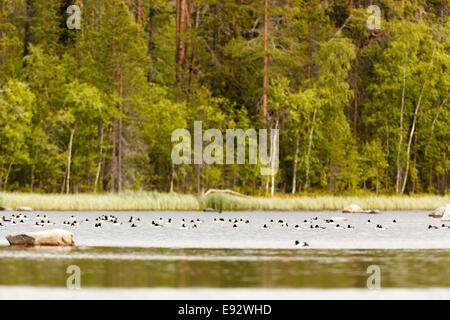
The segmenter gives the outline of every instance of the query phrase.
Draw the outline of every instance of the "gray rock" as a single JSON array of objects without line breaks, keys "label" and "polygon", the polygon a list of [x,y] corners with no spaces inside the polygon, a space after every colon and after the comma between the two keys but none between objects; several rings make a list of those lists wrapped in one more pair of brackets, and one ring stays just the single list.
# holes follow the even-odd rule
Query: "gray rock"
[{"label": "gray rock", "polygon": [[431,217],[438,218],[442,218],[444,215],[446,208],[447,207],[442,207],[438,208],[428,215]]},{"label": "gray rock", "polygon": [[73,246],[75,245],[72,233],[68,231],[64,230],[58,230],[45,231],[40,232],[14,235],[10,235],[6,237],[11,246]]},{"label": "gray rock", "polygon": [[364,212],[364,213],[369,214],[379,214],[381,213],[380,210],[367,210],[365,211]]},{"label": "gray rock", "polygon": [[378,210],[363,210],[362,208],[355,204],[351,204],[350,206],[344,208],[342,212],[345,213],[357,213],[374,214],[378,214],[382,213]]},{"label": "gray rock", "polygon": [[351,204],[350,206],[344,208],[342,212],[345,213],[364,213],[364,210],[362,208],[355,204]]}]

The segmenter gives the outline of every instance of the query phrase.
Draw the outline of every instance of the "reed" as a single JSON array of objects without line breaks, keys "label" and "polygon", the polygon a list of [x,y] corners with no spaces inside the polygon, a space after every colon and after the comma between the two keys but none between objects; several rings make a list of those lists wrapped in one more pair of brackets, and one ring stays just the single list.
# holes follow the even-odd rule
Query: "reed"
[{"label": "reed", "polygon": [[208,207],[225,210],[288,210],[306,210],[310,211],[331,210],[341,210],[345,207],[353,203],[357,204],[364,209],[395,210],[432,210],[450,203],[450,196],[437,196],[433,195],[413,196],[313,196],[291,197],[280,197],[268,198],[262,197],[244,198],[221,194],[215,194],[203,199],[203,207]]},{"label": "reed", "polygon": [[246,210],[251,211],[285,211],[306,210],[310,211],[331,210],[340,210],[350,204],[354,203],[365,209],[394,210],[431,210],[450,203],[450,196],[423,195],[419,196],[376,196],[372,195],[356,196],[298,196],[294,197],[278,196],[273,198],[259,197],[251,197],[247,198],[225,194],[213,194],[206,196],[200,196],[151,192],[126,192],[118,194],[72,194],[68,195],[52,194],[8,193],[0,193],[0,206],[13,208],[25,206],[41,211],[158,211],[197,211],[207,208],[242,211]]},{"label": "reed", "polygon": [[199,200],[193,195],[168,194],[153,192],[125,192],[118,194],[73,194],[68,195],[48,194],[0,193],[0,202],[2,206],[13,208],[24,206],[30,207],[36,210],[47,211],[124,211],[159,210],[157,211],[180,210],[199,210]]}]

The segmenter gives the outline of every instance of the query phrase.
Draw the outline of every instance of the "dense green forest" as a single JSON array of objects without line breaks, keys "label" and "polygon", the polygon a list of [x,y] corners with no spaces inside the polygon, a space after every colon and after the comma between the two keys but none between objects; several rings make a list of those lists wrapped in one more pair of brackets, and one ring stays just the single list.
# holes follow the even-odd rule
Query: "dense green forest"
[{"label": "dense green forest", "polygon": [[[272,182],[276,193],[330,192],[429,193],[445,194],[450,181],[448,151],[449,142],[450,28],[448,0],[220,0],[0,0],[0,191],[50,192],[54,193],[115,192],[126,190],[151,190],[196,193],[212,188],[231,189],[248,194],[268,194]],[[223,131],[229,128],[280,128],[280,168],[273,182],[261,174],[258,165],[173,165],[171,133],[178,128],[193,130],[194,122],[202,120],[204,128],[216,128]],[[81,8],[81,29],[67,28],[67,7],[75,4]],[[368,5],[377,5],[381,10],[380,29],[368,30]]]}]

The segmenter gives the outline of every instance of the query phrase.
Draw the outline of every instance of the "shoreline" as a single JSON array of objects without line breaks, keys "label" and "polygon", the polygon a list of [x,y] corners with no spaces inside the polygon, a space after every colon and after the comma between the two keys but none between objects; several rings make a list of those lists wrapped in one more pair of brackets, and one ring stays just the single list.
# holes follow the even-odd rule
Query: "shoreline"
[{"label": "shoreline", "polygon": [[176,288],[164,287],[142,288],[83,288],[79,290],[72,290],[62,287],[42,287],[38,288],[29,286],[0,286],[0,299],[10,300],[12,296],[22,300],[79,300],[93,299],[106,300],[164,300],[168,299],[189,300],[215,300],[219,299],[228,300],[246,300],[250,296],[256,300],[340,300],[344,299],[369,300],[401,300],[405,299],[422,300],[448,300],[450,293],[450,289],[445,287],[425,288],[384,288],[377,290],[371,290],[363,288],[332,288],[328,289],[312,288],[195,288]]},{"label": "shoreline", "polygon": [[225,194],[213,194],[204,196],[150,192],[125,192],[120,194],[71,194],[67,195],[55,194],[9,193],[0,193],[0,205],[8,208],[29,207],[36,211],[144,211],[201,211],[208,209],[230,211],[339,211],[350,204],[354,203],[366,210],[397,211],[406,211],[419,210],[430,211],[450,203],[450,195],[441,196],[433,195],[403,196],[380,196],[372,195],[350,196],[326,196],[314,195],[304,196],[280,195],[273,198],[265,197],[242,197]]}]

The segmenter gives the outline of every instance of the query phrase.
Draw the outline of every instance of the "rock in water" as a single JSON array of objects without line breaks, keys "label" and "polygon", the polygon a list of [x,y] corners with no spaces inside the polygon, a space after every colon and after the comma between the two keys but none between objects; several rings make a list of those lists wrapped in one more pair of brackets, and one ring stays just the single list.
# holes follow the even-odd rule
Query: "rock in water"
[{"label": "rock in water", "polygon": [[6,237],[11,246],[73,246],[75,245],[72,233],[68,231],[64,230],[53,230],[49,231],[46,231],[16,235],[10,235]]},{"label": "rock in water", "polygon": [[364,212],[364,213],[371,214],[378,214],[382,213],[378,210],[367,210],[365,211]]},{"label": "rock in water", "polygon": [[350,206],[344,208],[342,212],[345,213],[363,213],[365,212],[362,208],[355,204],[351,204]]},{"label": "rock in water", "polygon": [[[431,217],[438,218],[442,218],[444,215],[446,208],[447,207],[441,207],[439,208],[438,208],[428,215]],[[449,205],[446,206],[448,207]]]},{"label": "rock in water", "polygon": [[442,219],[442,221],[450,221],[450,204],[448,204],[445,208]]},{"label": "rock in water", "polygon": [[33,211],[33,209],[29,207],[18,207],[17,206],[16,211],[29,212]]},{"label": "rock in water", "polygon": [[0,211],[13,211],[13,209],[11,208],[0,206]]}]

